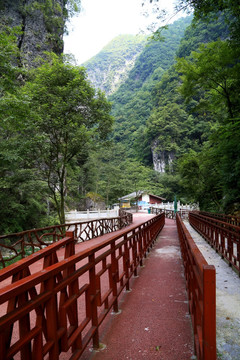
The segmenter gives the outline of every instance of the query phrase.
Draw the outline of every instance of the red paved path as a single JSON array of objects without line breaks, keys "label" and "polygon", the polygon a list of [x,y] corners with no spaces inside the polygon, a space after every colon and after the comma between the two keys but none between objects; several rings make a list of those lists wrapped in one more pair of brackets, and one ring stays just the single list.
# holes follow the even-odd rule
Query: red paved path
[{"label": "red paved path", "polygon": [[107,347],[100,352],[92,353],[87,349],[80,359],[89,360],[118,360],[127,359],[132,360],[145,359],[149,360],[153,359],[166,360],[186,360],[191,359],[193,352],[193,338],[190,317],[189,318],[187,299],[183,269],[176,226],[176,222],[173,220],[166,219],[166,223],[153,249],[145,261],[144,266],[139,272],[139,277],[133,279],[131,286],[132,291],[124,294],[120,302],[121,313],[117,315],[112,314],[107,317],[100,330],[100,341]]}]

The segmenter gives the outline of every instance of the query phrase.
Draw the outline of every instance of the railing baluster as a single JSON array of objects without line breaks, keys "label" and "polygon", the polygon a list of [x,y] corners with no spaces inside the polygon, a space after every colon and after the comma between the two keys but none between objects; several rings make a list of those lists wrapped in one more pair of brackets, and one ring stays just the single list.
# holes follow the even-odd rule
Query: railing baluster
[{"label": "railing baluster", "polygon": [[130,256],[129,252],[128,243],[127,235],[124,235],[124,269],[127,282],[126,283],[126,290],[128,291],[130,290],[129,283],[129,274],[130,260]]},{"label": "railing baluster", "polygon": [[204,360],[212,360],[216,354],[216,294],[216,274],[215,267],[211,265],[205,265],[203,268],[203,286],[204,290],[203,295],[203,309],[204,313],[203,324],[203,340],[208,339],[203,342],[203,348]]},{"label": "railing baluster", "polygon": [[112,273],[111,274],[112,278],[113,296],[114,298],[113,309],[115,313],[118,313],[119,309],[118,308],[118,291],[117,287],[118,281],[118,266],[116,258],[116,252],[115,241],[111,243],[111,269]]},{"label": "railing baluster", "polygon": [[91,310],[92,330],[93,348],[98,350],[99,346],[99,340],[98,323],[97,302],[97,285],[96,283],[95,254],[93,253],[88,256],[89,262],[91,266],[89,272],[89,282],[90,286],[89,290],[90,294],[90,302],[91,302],[90,306]]}]

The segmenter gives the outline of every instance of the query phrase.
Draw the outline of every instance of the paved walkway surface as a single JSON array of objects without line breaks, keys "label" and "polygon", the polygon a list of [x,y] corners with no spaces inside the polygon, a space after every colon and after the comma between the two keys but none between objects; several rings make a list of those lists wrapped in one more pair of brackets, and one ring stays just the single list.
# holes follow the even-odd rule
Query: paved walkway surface
[{"label": "paved walkway surface", "polygon": [[144,267],[140,269],[138,278],[132,278],[131,288],[131,292],[124,293],[120,301],[120,306],[121,312],[117,315],[111,314],[107,317],[100,330],[100,340],[104,349],[98,352],[92,352],[88,347],[80,359],[87,360],[118,360],[127,359],[132,360],[145,359],[149,360],[153,359],[166,360],[183,360],[194,359],[192,329],[188,309],[187,295],[185,288],[185,282],[175,220],[166,219],[166,223],[155,244],[144,263]]}]

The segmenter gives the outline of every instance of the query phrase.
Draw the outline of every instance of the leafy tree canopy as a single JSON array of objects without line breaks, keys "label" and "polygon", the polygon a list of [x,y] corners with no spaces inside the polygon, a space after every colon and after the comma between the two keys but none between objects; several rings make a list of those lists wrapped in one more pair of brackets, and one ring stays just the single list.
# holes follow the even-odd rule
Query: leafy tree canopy
[{"label": "leafy tree canopy", "polygon": [[96,93],[87,80],[84,68],[72,66],[64,56],[59,58],[53,54],[49,60],[44,62],[42,66],[32,71],[32,75],[31,80],[26,83],[22,90],[22,96],[28,97],[31,114],[31,116],[28,120],[29,131],[35,136],[35,143],[33,146],[37,155],[38,166],[42,171],[50,189],[58,211],[60,221],[64,223],[65,199],[67,188],[67,170],[71,165],[73,158],[86,156],[92,138],[96,141],[106,139],[111,129],[112,119],[109,114],[111,107],[101,92]]}]

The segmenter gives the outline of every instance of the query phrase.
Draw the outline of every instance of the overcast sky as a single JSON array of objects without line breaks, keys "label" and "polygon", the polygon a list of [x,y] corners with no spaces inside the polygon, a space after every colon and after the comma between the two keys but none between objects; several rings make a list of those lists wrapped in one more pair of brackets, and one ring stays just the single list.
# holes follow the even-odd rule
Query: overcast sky
[{"label": "overcast sky", "polygon": [[[73,18],[68,26],[69,35],[64,37],[64,53],[72,53],[75,57],[78,64],[81,64],[95,55],[115,37],[121,34],[137,34],[152,21],[142,15],[143,9],[141,0],[82,0],[82,11],[77,17]],[[159,0],[160,7],[170,9],[174,0]]]}]

